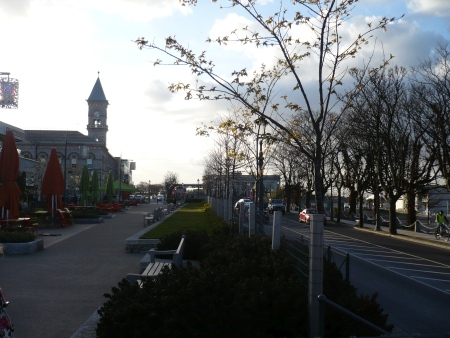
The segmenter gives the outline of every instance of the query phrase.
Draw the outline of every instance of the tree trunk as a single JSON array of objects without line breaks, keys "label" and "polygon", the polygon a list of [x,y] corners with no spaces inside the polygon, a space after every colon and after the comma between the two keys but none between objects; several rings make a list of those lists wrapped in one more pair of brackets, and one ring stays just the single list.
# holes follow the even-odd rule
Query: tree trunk
[{"label": "tree trunk", "polygon": [[[313,191],[309,190],[307,192],[306,190],[305,197],[305,207],[307,208],[311,208],[311,196],[312,192]],[[300,207],[301,210],[304,208]]]},{"label": "tree trunk", "polygon": [[364,197],[362,196],[364,195],[363,192],[360,192],[359,197],[359,227],[362,228],[363,228],[364,222],[363,202]]},{"label": "tree trunk", "polygon": [[291,185],[286,184],[285,186],[286,194],[286,212],[290,212],[291,196],[292,188],[291,190]]},{"label": "tree trunk", "polygon": [[349,211],[354,213],[355,215],[356,213],[356,207],[358,192],[354,190],[350,190],[350,194],[349,199],[350,210]]},{"label": "tree trunk", "polygon": [[408,192],[407,195],[407,215],[406,222],[407,220],[407,225],[410,225],[415,223],[417,219],[416,215],[415,202],[416,194],[413,192]]},{"label": "tree trunk", "polygon": [[395,235],[397,234],[397,228],[396,209],[396,201],[393,196],[390,196],[389,199],[389,203],[390,207],[389,212],[389,230],[390,234]]}]

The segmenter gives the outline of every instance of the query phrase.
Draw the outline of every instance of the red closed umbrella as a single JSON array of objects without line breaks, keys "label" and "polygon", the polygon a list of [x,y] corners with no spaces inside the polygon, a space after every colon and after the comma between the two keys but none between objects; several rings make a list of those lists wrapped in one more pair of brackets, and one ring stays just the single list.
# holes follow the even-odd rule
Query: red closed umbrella
[{"label": "red closed umbrella", "polygon": [[0,206],[9,211],[7,218],[18,218],[19,214],[19,209],[20,197],[22,193],[16,182],[19,172],[19,158],[13,132],[11,131],[7,131],[0,155],[0,173],[2,185],[0,187]]},{"label": "red closed umbrella", "polygon": [[47,210],[52,213],[52,218],[54,210],[62,207],[62,199],[61,197],[64,193],[64,179],[62,170],[57,154],[56,149],[53,148],[50,155],[44,175],[41,190],[41,195],[46,196],[47,206]]}]

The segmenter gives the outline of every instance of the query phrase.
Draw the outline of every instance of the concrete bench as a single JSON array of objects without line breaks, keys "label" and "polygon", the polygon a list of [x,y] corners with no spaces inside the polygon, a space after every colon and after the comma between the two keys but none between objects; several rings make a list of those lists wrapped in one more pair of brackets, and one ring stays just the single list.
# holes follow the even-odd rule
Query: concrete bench
[{"label": "concrete bench", "polygon": [[160,206],[159,208],[154,209],[152,213],[146,213],[144,216],[144,227],[158,221],[162,219],[163,215],[164,215],[163,210]]},{"label": "concrete bench", "polygon": [[[135,274],[131,273],[127,274],[127,280],[131,283],[137,282],[140,285],[142,285],[142,280],[146,278],[150,278],[154,279],[160,274],[164,267],[170,268],[173,266],[182,267],[183,254],[185,245],[185,235],[183,235],[179,244],[178,248],[175,250],[157,250],[153,249],[149,250],[140,263],[143,270],[140,274]],[[156,261],[156,255],[172,256],[172,260],[160,260]]]},{"label": "concrete bench", "polygon": [[154,215],[151,213],[146,213],[144,216],[143,221],[144,219],[144,227],[146,227],[148,225],[152,224],[154,221]]},{"label": "concrete bench", "polygon": [[175,208],[173,204],[171,203],[167,205],[167,210],[169,213],[175,210]]}]

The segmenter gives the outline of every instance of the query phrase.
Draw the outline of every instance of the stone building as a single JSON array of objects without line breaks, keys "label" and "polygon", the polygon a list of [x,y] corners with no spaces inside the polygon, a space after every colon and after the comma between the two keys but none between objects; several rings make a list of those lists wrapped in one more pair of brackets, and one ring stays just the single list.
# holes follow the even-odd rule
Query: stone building
[{"label": "stone building", "polygon": [[88,107],[87,118],[87,136],[77,131],[65,130],[25,130],[0,122],[0,139],[4,136],[7,130],[12,130],[16,139],[16,144],[20,154],[20,171],[27,172],[27,187],[39,187],[52,148],[56,149],[62,168],[66,184],[66,195],[76,194],[83,167],[87,165],[91,172],[97,168],[100,186],[105,185],[110,170],[117,181],[120,177],[125,184],[132,184],[132,174],[135,164],[128,160],[115,157],[109,153],[107,146],[107,134],[108,130],[107,117],[107,109],[109,104],[104,93],[99,76],[87,100]]}]

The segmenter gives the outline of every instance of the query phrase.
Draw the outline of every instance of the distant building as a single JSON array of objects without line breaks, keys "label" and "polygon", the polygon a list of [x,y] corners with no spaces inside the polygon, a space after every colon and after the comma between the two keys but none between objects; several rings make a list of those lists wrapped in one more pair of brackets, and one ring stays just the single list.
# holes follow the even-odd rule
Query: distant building
[{"label": "distant building", "polygon": [[[99,77],[97,79],[87,101],[88,108],[87,136],[77,131],[65,130],[25,130],[0,122],[0,139],[2,141],[7,130],[12,130],[16,140],[16,144],[20,154],[20,171],[27,172],[27,187],[39,189],[47,162],[52,148],[56,149],[62,168],[66,184],[66,195],[76,194],[83,167],[87,165],[91,172],[97,168],[99,179],[99,185],[105,185],[110,170],[117,181],[120,177],[125,184],[132,184],[132,169],[134,169],[135,163],[110,154],[107,147],[107,134],[108,130],[107,119],[107,108],[109,104],[104,93]],[[39,195],[37,190],[35,195]]]},{"label": "distant building", "polygon": [[[232,183],[233,191],[233,198],[251,197],[256,189],[255,185],[256,181],[254,177],[250,175],[245,175],[237,171],[234,175]],[[204,178],[203,186],[206,192],[209,196],[213,196],[226,198],[226,196],[222,196],[226,190],[226,176],[211,175]],[[266,197],[275,192],[280,186],[280,175],[263,175],[263,184]]]}]

